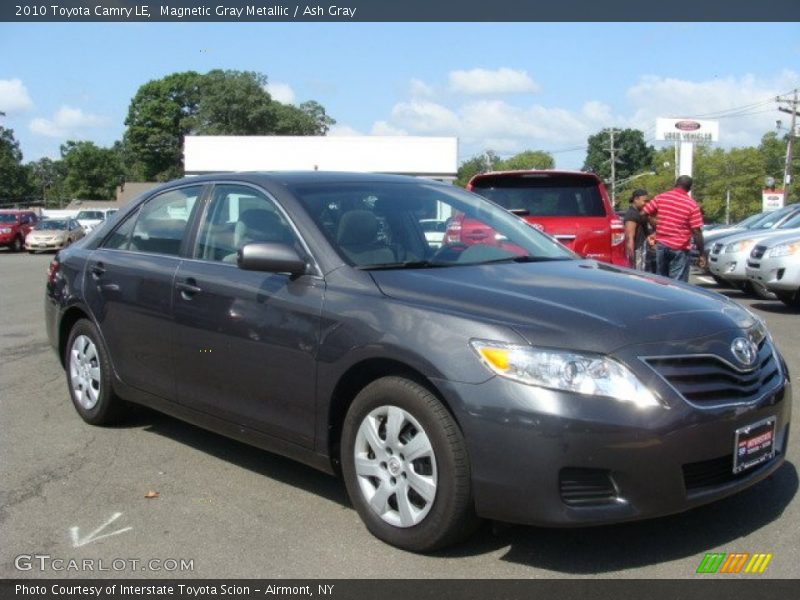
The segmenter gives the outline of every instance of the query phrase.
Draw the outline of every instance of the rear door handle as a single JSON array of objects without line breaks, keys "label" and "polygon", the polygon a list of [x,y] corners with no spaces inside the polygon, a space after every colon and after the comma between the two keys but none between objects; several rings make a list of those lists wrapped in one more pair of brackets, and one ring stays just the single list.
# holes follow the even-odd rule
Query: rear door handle
[{"label": "rear door handle", "polygon": [[181,296],[185,299],[189,300],[194,296],[202,292],[202,288],[196,285],[196,281],[192,278],[188,278],[185,282],[178,282],[176,285],[177,289],[181,291]]},{"label": "rear door handle", "polygon": [[93,278],[97,279],[103,275],[106,271],[105,267],[104,267],[103,263],[96,263],[90,267],[90,271],[93,277]]}]

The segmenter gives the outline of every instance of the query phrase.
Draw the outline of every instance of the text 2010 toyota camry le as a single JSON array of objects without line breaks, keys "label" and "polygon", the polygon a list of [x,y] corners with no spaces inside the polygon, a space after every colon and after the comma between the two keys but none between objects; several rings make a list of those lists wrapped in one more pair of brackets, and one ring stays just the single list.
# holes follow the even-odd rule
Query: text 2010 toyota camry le
[{"label": "text 2010 toyota camry le", "polygon": [[[730,300],[680,283],[582,259],[497,205],[452,186],[419,179],[365,174],[258,173],[205,176],[172,182],[148,193],[77,245],[59,253],[50,266],[45,303],[49,338],[66,368],[69,392],[80,416],[91,424],[104,424],[123,415],[126,401],[144,404],[202,426],[343,476],[351,501],[371,532],[389,543],[409,550],[428,551],[457,541],[482,518],[521,523],[566,526],[618,522],[674,513],[744,490],[778,469],[786,452],[792,397],[786,366],[760,319]],[[468,244],[430,244],[420,222],[429,219],[480,222],[483,237]]]}]

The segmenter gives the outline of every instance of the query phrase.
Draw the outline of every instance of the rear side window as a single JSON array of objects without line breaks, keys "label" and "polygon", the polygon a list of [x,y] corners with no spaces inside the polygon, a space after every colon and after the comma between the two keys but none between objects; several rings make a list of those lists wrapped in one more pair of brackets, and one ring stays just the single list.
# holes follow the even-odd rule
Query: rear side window
[{"label": "rear side window", "polygon": [[179,255],[182,241],[197,200],[202,190],[202,186],[194,186],[167,191],[150,199],[133,215],[120,224],[105,243],[103,247],[168,255]]},{"label": "rear side window", "polygon": [[586,177],[557,177],[545,176],[539,177],[497,176],[476,179],[472,190],[508,210],[523,211],[523,216],[558,217],[606,217],[606,210],[596,180]]}]

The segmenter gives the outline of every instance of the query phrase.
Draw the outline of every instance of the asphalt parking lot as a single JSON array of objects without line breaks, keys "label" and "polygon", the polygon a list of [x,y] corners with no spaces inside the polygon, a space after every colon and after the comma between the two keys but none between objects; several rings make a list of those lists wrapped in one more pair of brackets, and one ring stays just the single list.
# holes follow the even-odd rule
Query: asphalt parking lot
[{"label": "asphalt parking lot", "polygon": [[[47,342],[42,311],[45,270],[52,255],[13,254],[0,249],[0,457],[0,577],[393,578],[563,578],[567,577],[664,578],[711,577],[694,573],[706,552],[773,553],[772,559],[762,577],[793,578],[800,577],[800,509],[797,498],[800,444],[792,438],[786,464],[773,476],[742,494],[680,515],[644,522],[606,527],[563,530],[515,526],[485,527],[466,544],[432,556],[413,555],[388,546],[369,535],[347,500],[343,485],[336,479],[280,457],[244,445],[147,410],[139,409],[123,427],[97,428],[83,423],[70,404],[63,370]],[[800,314],[774,302],[746,298],[730,289],[724,292],[763,315],[793,374],[800,368]],[[95,569],[62,570],[72,559]]]}]

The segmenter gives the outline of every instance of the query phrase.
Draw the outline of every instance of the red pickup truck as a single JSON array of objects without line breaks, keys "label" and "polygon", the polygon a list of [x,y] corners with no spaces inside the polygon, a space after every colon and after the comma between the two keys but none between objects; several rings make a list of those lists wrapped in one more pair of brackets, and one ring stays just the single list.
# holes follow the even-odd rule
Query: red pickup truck
[{"label": "red pickup truck", "polygon": [[[550,235],[582,256],[617,265],[628,266],[624,246],[624,224],[613,210],[603,182],[594,174],[584,172],[541,170],[493,172],[476,175],[469,182],[467,189],[483,196],[521,217],[532,226]],[[495,236],[484,224],[456,215],[450,220],[443,243],[449,244],[458,243],[469,245],[486,242]]]},{"label": "red pickup truck", "polygon": [[32,211],[26,210],[10,210],[0,210],[0,246],[4,246],[8,247],[13,251],[18,252],[23,250],[25,238],[33,227],[38,221],[36,214]]}]

